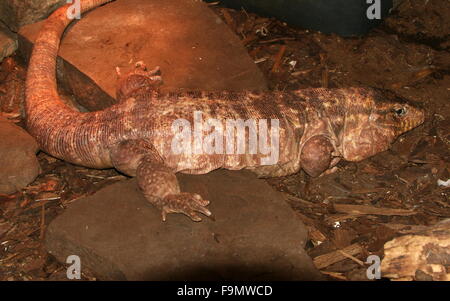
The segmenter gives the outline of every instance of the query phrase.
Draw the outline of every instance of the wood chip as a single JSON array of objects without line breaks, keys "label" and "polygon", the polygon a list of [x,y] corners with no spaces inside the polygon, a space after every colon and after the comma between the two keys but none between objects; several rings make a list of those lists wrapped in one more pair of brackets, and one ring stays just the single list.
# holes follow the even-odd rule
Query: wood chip
[{"label": "wood chip", "polygon": [[294,196],[285,194],[285,199],[288,201],[301,203],[303,205],[307,207],[313,207],[318,208],[316,207],[321,207],[320,205]]},{"label": "wood chip", "polygon": [[282,41],[296,40],[296,38],[292,37],[282,37],[280,38],[274,38],[274,39],[258,41],[259,44],[268,44],[277,42]]},{"label": "wood chip", "polygon": [[433,68],[427,67],[417,72],[407,81],[395,83],[390,86],[394,89],[398,89],[402,87],[411,85],[427,77],[435,72],[435,69]]},{"label": "wood chip", "polygon": [[317,269],[322,269],[327,267],[333,264],[348,258],[348,257],[342,254],[342,252],[345,252],[345,254],[353,256],[357,255],[363,251],[362,247],[358,244],[353,244],[341,250],[337,250],[329,253],[318,256],[313,259],[313,261]]},{"label": "wood chip", "polygon": [[340,250],[338,250],[339,253],[355,262],[361,266],[364,266],[364,263],[360,260],[353,256],[349,254],[344,251]]},{"label": "wood chip", "polygon": [[386,191],[386,188],[367,188],[365,189],[353,189],[350,191],[354,194],[360,194],[377,193]]},{"label": "wood chip", "polygon": [[335,215],[331,215],[326,218],[325,221],[327,224],[332,225],[336,223],[337,222],[341,222],[350,219],[355,219],[361,216],[360,214],[333,214]]},{"label": "wood chip", "polygon": [[450,281],[450,275],[448,268],[450,261],[450,219],[446,219],[425,230],[395,238],[384,245],[384,257],[381,266],[384,277],[398,280],[403,279],[427,280],[444,281]]},{"label": "wood chip", "polygon": [[302,222],[309,226],[313,226],[315,225],[315,221],[312,219],[304,215],[297,211],[295,212],[298,217],[302,220]]},{"label": "wood chip", "polygon": [[347,280],[347,278],[341,273],[325,271],[321,271],[321,273],[337,279],[343,280]]},{"label": "wood chip", "polygon": [[282,59],[286,50],[286,45],[282,45],[280,48],[280,49],[275,58],[275,62],[272,68],[271,72],[274,73],[279,72],[280,67],[281,65]]},{"label": "wood chip", "polygon": [[422,225],[409,225],[403,224],[387,223],[383,224],[383,225],[391,229],[403,234],[414,233],[420,231],[426,230],[429,227]]},{"label": "wood chip", "polygon": [[327,57],[325,53],[320,53],[320,63],[323,68],[322,73],[322,87],[324,88],[328,88],[329,84],[329,75],[328,68],[326,62]]},{"label": "wood chip", "polygon": [[42,203],[41,215],[40,232],[40,239],[42,240],[44,239],[45,229],[45,203],[46,202]]},{"label": "wood chip", "polygon": [[352,240],[356,237],[355,236],[351,234],[350,230],[341,228],[337,228],[333,230],[333,235],[332,240],[334,244],[337,248],[342,249],[350,245]]},{"label": "wood chip", "polygon": [[311,68],[311,69],[302,70],[291,73],[292,76],[297,76],[306,74],[314,70],[314,69]]},{"label": "wood chip", "polygon": [[245,45],[247,45],[258,39],[258,38],[255,34],[251,34],[249,35],[242,40],[242,43]]},{"label": "wood chip", "polygon": [[367,214],[376,215],[380,215],[391,216],[395,215],[402,216],[408,216],[417,214],[417,212],[409,210],[402,209],[382,208],[366,205],[362,205],[340,204],[334,204],[334,208],[337,212],[350,214],[369,215]]},{"label": "wood chip", "polygon": [[320,231],[317,228],[313,226],[307,226],[309,238],[314,242],[315,242],[315,245],[319,244],[327,240],[327,237]]},{"label": "wood chip", "polygon": [[234,20],[227,9],[221,9],[221,11],[225,20],[226,24],[231,28],[233,32],[236,32],[236,24]]}]

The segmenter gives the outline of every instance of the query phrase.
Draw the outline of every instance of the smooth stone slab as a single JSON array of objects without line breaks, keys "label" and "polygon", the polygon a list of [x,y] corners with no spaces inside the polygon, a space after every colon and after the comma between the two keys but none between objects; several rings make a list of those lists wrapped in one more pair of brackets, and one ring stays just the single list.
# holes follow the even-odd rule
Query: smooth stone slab
[{"label": "smooth stone slab", "polygon": [[46,248],[63,263],[69,255],[78,255],[81,259],[81,266],[89,267],[102,280],[218,280],[222,279],[243,280],[320,280],[321,276],[303,249],[307,235],[305,227],[279,193],[273,190],[265,181],[258,179],[248,171],[233,171],[219,170],[202,176],[178,175],[183,191],[197,192],[212,202],[209,206],[215,216],[215,221],[208,218],[199,223],[192,222],[188,217],[180,214],[169,214],[167,222],[162,222],[160,212],[145,201],[134,180],[123,181],[105,188],[94,195],[76,201],[50,224],[46,234]]},{"label": "smooth stone slab", "polygon": [[[101,109],[114,103],[116,78],[115,67],[119,66],[125,71],[138,61],[143,60],[149,68],[161,66],[164,83],[162,90],[170,91],[182,89],[191,90],[266,90],[267,86],[264,77],[252,60],[238,38],[203,2],[194,0],[119,0],[97,8],[81,17],[79,21],[67,30],[59,54],[62,59],[58,64],[58,79],[67,90],[76,96],[81,105],[91,110]],[[31,51],[32,45],[43,22],[23,26],[19,33],[19,49],[21,54],[27,61]]]}]

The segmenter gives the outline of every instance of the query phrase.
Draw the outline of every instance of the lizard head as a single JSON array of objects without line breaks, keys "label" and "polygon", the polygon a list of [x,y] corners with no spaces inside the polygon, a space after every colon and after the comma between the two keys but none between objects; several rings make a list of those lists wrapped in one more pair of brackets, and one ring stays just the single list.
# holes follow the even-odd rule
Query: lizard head
[{"label": "lizard head", "polygon": [[394,141],[402,134],[418,126],[424,122],[425,116],[424,110],[418,105],[401,98],[387,91],[371,90],[368,92],[357,94],[356,99],[352,99],[347,106],[347,111],[345,119],[342,140],[342,153],[345,160],[350,161],[359,161],[374,155],[380,152],[387,150]]}]

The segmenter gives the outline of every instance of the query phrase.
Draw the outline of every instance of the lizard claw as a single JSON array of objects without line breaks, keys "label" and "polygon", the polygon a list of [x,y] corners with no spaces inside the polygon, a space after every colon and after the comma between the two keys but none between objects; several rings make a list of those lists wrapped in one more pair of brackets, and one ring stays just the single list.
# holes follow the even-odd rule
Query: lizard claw
[{"label": "lizard claw", "polygon": [[167,213],[181,213],[186,215],[196,222],[201,221],[200,216],[196,212],[202,213],[207,216],[211,216],[212,214],[206,207],[209,203],[209,201],[203,199],[200,195],[193,193],[181,193],[177,194],[171,194],[163,198],[159,206],[162,211],[162,220],[165,221]]},{"label": "lizard claw", "polygon": [[131,73],[133,74],[137,74],[145,76],[149,78],[155,85],[158,84],[162,84],[163,81],[161,75],[160,67],[158,66],[151,70],[149,70],[143,61],[139,61],[135,63],[135,70]]},{"label": "lizard claw", "polygon": [[160,67],[161,66],[156,66],[154,69],[150,70],[149,70],[143,61],[139,61],[135,63],[135,69],[136,69],[135,73],[144,74],[148,76],[160,75],[161,72]]},{"label": "lizard claw", "polygon": [[147,68],[144,62],[143,61],[139,61],[135,63],[135,68],[138,69],[142,69],[143,71],[147,71]]},{"label": "lizard claw", "polygon": [[148,70],[144,62],[143,61],[139,61],[135,63],[133,70],[127,73],[123,73],[119,67],[116,67],[116,71],[118,78],[116,90],[116,96],[119,101],[127,99],[131,97],[133,92],[143,87],[149,87],[155,89],[163,84],[163,80],[161,74],[160,67],[158,66],[151,70]]},{"label": "lizard claw", "polygon": [[156,66],[155,68],[149,71],[148,70],[148,74],[149,76],[160,75],[161,73],[160,66]]}]

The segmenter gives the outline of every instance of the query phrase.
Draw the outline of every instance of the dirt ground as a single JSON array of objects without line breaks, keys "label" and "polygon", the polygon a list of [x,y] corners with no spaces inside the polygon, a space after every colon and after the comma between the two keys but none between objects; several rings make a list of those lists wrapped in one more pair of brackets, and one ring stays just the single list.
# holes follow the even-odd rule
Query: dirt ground
[{"label": "dirt ground", "polygon": [[[366,280],[365,258],[370,254],[383,255],[383,244],[395,237],[431,225],[450,217],[449,188],[438,184],[438,180],[447,181],[450,177],[450,57],[449,49],[450,5],[446,0],[405,0],[383,25],[362,38],[346,38],[293,28],[276,20],[259,17],[250,13],[210,6],[241,38],[250,55],[267,77],[271,89],[282,90],[316,87],[370,86],[386,89],[406,98],[422,103],[428,111],[425,124],[402,136],[390,150],[358,163],[341,162],[337,173],[314,179],[309,178],[302,172],[291,176],[267,180],[276,189],[286,193],[291,205],[309,229],[310,240],[307,245],[307,251],[321,271],[331,280]],[[70,203],[124,177],[113,170],[96,170],[75,166],[53,158],[41,152],[37,155],[43,171],[36,181],[18,193],[11,195],[0,195],[0,280],[64,280],[66,268],[43,250],[43,238],[46,225]],[[2,61],[0,72],[0,114],[23,126],[24,83],[26,70],[15,56]],[[344,257],[336,262],[324,260],[324,255],[340,249]],[[84,279],[91,280],[96,278],[88,271],[84,270]]]}]

